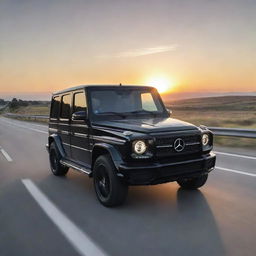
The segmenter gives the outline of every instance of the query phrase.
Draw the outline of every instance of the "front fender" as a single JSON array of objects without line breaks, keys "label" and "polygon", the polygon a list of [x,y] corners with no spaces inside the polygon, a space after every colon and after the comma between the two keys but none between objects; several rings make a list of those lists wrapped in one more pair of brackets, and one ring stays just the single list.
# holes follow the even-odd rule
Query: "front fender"
[{"label": "front fender", "polygon": [[92,150],[92,163],[94,163],[94,159],[96,153],[97,156],[97,154],[96,152],[100,151],[98,150],[103,150],[108,152],[110,155],[115,166],[118,171],[119,169],[119,167],[123,162],[122,158],[118,150],[112,145],[105,143],[95,143]]}]

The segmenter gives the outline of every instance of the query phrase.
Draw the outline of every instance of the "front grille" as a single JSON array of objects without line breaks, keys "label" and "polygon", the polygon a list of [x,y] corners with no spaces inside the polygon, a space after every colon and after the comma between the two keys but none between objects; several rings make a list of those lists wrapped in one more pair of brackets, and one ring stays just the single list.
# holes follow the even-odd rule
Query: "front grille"
[{"label": "front grille", "polygon": [[[201,135],[199,134],[190,134],[184,135],[180,134],[174,134],[176,135],[172,135],[157,137],[156,140],[156,156],[159,157],[177,156],[181,155],[197,153],[201,151]],[[176,139],[181,138],[185,143],[185,147],[181,152],[177,152],[174,148],[174,143]]]},{"label": "front grille", "polygon": [[180,138],[182,139],[187,143],[200,142],[200,135],[196,135],[198,134],[194,135],[177,135],[170,137],[171,136],[165,137],[161,137],[156,139],[156,143],[158,146],[169,145],[173,145],[174,141],[178,138]]}]

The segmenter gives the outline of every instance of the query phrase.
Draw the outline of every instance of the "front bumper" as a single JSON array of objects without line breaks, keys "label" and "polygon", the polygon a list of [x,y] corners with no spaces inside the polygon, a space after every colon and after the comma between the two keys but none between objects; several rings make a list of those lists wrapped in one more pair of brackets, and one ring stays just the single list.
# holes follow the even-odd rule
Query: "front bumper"
[{"label": "front bumper", "polygon": [[203,155],[195,159],[176,162],[164,163],[160,163],[156,162],[148,164],[149,163],[137,164],[136,166],[132,166],[127,164],[120,164],[118,170],[119,171],[118,175],[124,178],[128,184],[133,185],[143,185],[158,184],[177,180],[181,178],[186,178],[199,176],[207,174],[214,169],[215,164],[216,160],[216,155],[213,153],[208,153],[210,154]]}]

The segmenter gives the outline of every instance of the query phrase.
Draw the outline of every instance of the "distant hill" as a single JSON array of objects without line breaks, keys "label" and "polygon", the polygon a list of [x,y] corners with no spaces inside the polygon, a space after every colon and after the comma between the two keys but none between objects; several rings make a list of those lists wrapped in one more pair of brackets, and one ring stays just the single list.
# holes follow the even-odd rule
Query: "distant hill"
[{"label": "distant hill", "polygon": [[223,93],[213,92],[178,92],[176,93],[172,93],[162,94],[162,97],[166,102],[174,100],[192,99],[197,98],[206,98],[231,96],[256,96],[256,92],[227,92]]},{"label": "distant hill", "polygon": [[191,110],[220,111],[256,111],[256,96],[224,96],[222,97],[211,97],[197,98],[187,99],[172,101],[165,101],[165,105],[170,108],[174,110],[180,110],[187,111]]}]

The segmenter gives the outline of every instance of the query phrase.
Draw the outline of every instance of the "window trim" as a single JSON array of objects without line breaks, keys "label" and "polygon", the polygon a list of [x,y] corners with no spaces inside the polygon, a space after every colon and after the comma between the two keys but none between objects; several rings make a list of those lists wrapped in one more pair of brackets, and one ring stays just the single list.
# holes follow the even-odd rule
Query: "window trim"
[{"label": "window trim", "polygon": [[84,94],[84,97],[86,105],[86,111],[88,115],[88,104],[86,94],[87,93],[83,90],[79,91],[75,91],[73,92],[72,101],[72,107],[71,116],[74,112],[75,102],[75,96],[76,94],[80,94],[80,93]]}]

